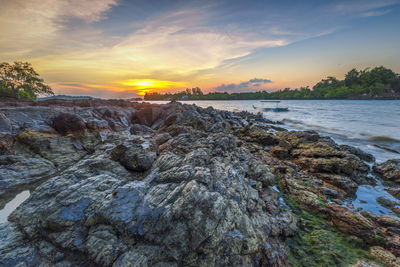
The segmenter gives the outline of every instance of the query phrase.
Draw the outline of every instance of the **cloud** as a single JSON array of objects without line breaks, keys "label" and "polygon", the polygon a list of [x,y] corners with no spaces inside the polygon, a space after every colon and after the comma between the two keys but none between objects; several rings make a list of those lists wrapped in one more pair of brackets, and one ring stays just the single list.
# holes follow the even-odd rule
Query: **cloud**
[{"label": "cloud", "polygon": [[[73,19],[81,21],[80,26],[85,28],[84,24],[89,24],[105,18],[105,14],[112,6],[117,5],[116,0],[92,0],[88,1],[74,0],[15,0],[11,1],[1,1],[0,18],[0,51],[6,51],[9,55],[21,57],[26,57],[39,51],[46,53],[53,53],[67,38],[63,37],[64,32],[68,27],[68,23]],[[6,56],[2,52],[0,56],[4,57]]]},{"label": "cloud", "polygon": [[372,11],[366,12],[360,15],[363,17],[373,17],[385,15],[391,12],[391,10],[384,10],[380,11]]},{"label": "cloud", "polygon": [[[206,90],[212,88],[222,80],[234,76],[238,80],[245,80],[249,73],[237,72],[238,67],[245,65],[264,53],[267,48],[284,46],[298,41],[332,33],[347,23],[349,18],[360,18],[361,14],[368,16],[383,15],[384,11],[377,11],[399,2],[393,0],[371,1],[373,0],[336,1],[332,4],[322,3],[310,9],[306,3],[274,9],[274,4],[242,5],[232,2],[191,1],[176,3],[172,1],[161,1],[157,4],[140,1],[124,1],[124,6],[117,7],[120,1],[116,0],[11,0],[0,0],[0,61],[26,60],[31,62],[47,82],[64,84],[54,84],[58,88],[63,88],[69,92],[82,92],[95,94],[109,90],[111,95],[122,91],[128,95],[138,93],[137,88],[121,85],[122,81],[150,79],[169,82],[175,90],[182,82],[190,86],[201,86]],[[261,90],[269,85],[270,80],[254,78],[246,82],[219,85],[216,89],[220,91]],[[272,63],[264,62],[265,66]]]},{"label": "cloud", "polygon": [[50,83],[50,87],[51,86],[55,94],[63,94],[81,96],[92,95],[101,98],[121,98],[136,97],[138,96],[134,90],[127,88],[122,88],[102,85],[102,84],[75,83],[66,83],[60,82],[58,83]]},{"label": "cloud", "polygon": [[[103,18],[108,9],[116,2],[109,0],[86,14],[81,13],[81,8],[75,7],[62,15],[58,10],[50,12],[50,17],[41,18],[41,23],[50,23],[51,29],[47,29],[44,33],[32,32],[41,35],[16,42],[21,45],[19,52],[22,58],[27,59],[33,63],[48,82],[66,82],[88,84],[94,83],[108,85],[112,85],[109,90],[115,90],[114,86],[121,86],[121,81],[143,79],[169,80],[173,87],[177,84],[209,75],[201,72],[205,70],[212,70],[229,60],[239,59],[248,55],[257,48],[284,46],[289,42],[282,38],[272,38],[252,33],[247,33],[231,31],[227,32],[220,28],[206,25],[211,16],[206,9],[182,9],[164,13],[132,24],[130,33],[111,42],[104,42],[109,38],[102,31],[90,26],[90,22]],[[91,14],[91,18],[84,21],[73,31],[65,18],[82,20],[85,16]],[[101,90],[90,86],[81,86],[73,90]],[[10,43],[7,52],[17,48]],[[16,38],[23,38],[24,34],[15,34]],[[0,48],[6,44],[6,42],[0,41]],[[18,54],[15,49],[10,55]],[[64,17],[57,21],[56,17]],[[0,51],[0,60],[2,55]]]},{"label": "cloud", "polygon": [[256,90],[260,90],[263,88],[259,88],[264,84],[268,84],[273,82],[269,79],[263,79],[253,78],[248,81],[239,83],[223,84],[220,85],[215,88],[215,91],[223,92],[227,91],[234,92],[240,92]]},{"label": "cloud", "polygon": [[397,0],[383,0],[379,1],[367,0],[358,0],[356,1],[348,1],[340,2],[334,5],[333,10],[342,14],[365,14],[369,12],[383,12],[381,11],[376,11],[376,9],[384,8],[398,4],[400,2]]},{"label": "cloud", "polygon": [[249,79],[249,83],[271,83],[272,81],[268,79],[260,79],[254,78],[250,80]]}]

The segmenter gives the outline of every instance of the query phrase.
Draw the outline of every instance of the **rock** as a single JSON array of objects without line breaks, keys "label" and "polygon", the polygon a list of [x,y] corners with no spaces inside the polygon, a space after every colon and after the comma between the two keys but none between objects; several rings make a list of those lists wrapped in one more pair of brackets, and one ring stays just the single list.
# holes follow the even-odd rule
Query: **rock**
[{"label": "rock", "polygon": [[280,159],[285,159],[289,158],[289,151],[285,148],[279,146],[275,146],[270,148],[270,152],[275,156]]},{"label": "rock", "polygon": [[400,219],[396,218],[392,216],[387,215],[383,215],[381,216],[377,216],[376,219],[379,224],[385,226],[390,226],[400,228]]},{"label": "rock", "polygon": [[340,145],[340,150],[348,152],[355,155],[361,159],[362,160],[369,162],[374,162],[375,160],[374,156],[361,150],[361,149],[352,146],[346,145]]},{"label": "rock", "polygon": [[[368,246],[379,244],[394,255],[400,255],[399,221],[393,217],[361,214],[343,205],[345,198],[355,193],[359,184],[368,183],[368,166],[362,161],[368,157],[356,149],[336,145],[332,139],[320,136],[315,132],[286,131],[257,115],[246,112],[235,113],[177,103],[163,105],[100,100],[75,103],[59,101],[12,107],[1,107],[1,139],[6,137],[0,158],[0,194],[4,200],[21,190],[33,187],[33,183],[41,181],[40,185],[31,189],[31,196],[9,216],[10,223],[0,227],[0,265],[91,266],[287,266],[294,238],[299,238],[298,233],[306,234],[310,240],[334,251],[314,249],[317,254],[328,251],[342,262],[340,251],[353,248],[360,249],[356,244],[342,243],[341,239],[361,240]],[[301,226],[306,219],[322,228],[298,229],[298,221]],[[303,255],[311,248],[298,247],[296,251]]]},{"label": "rock", "polygon": [[105,129],[109,129],[109,125],[107,121],[105,120],[93,119],[86,121],[86,127],[90,130],[97,130],[97,131]]},{"label": "rock", "polygon": [[381,267],[383,266],[375,263],[367,262],[361,260],[359,261],[354,265],[351,266],[353,267]]},{"label": "rock", "polygon": [[6,134],[11,132],[12,130],[12,124],[9,118],[7,118],[5,114],[1,113],[0,114],[0,134]]},{"label": "rock", "polygon": [[117,160],[124,166],[128,169],[133,171],[137,171],[141,172],[150,169],[153,163],[157,157],[157,146],[155,142],[151,139],[145,139],[142,137],[138,137],[133,139],[125,141],[119,145],[112,151],[114,160]]},{"label": "rock", "polygon": [[163,134],[159,134],[155,137],[155,141],[159,146],[163,144],[172,138],[170,134],[168,133],[161,133]]},{"label": "rock", "polygon": [[279,140],[272,134],[268,133],[267,130],[257,126],[251,126],[251,127],[247,129],[244,133],[244,139],[248,141],[259,143],[263,145],[264,146],[268,145],[269,146],[278,144]]},{"label": "rock", "polygon": [[396,159],[392,160],[389,160],[385,162],[380,164],[376,164],[373,166],[373,170],[384,178],[384,179],[398,183],[400,183],[400,159]]},{"label": "rock", "polygon": [[66,113],[62,113],[52,119],[52,125],[56,131],[63,135],[70,133],[76,132],[83,131],[86,129],[86,125],[83,119],[79,116],[74,114]]},{"label": "rock", "polygon": [[371,256],[380,261],[386,264],[387,266],[392,267],[396,267],[400,266],[400,259],[395,257],[393,254],[381,247],[377,246],[374,246],[370,248],[370,250]]},{"label": "rock", "polygon": [[0,266],[34,266],[40,264],[40,259],[38,254],[36,250],[32,245],[25,242],[23,234],[16,229],[15,227],[8,223],[0,224],[0,236],[1,240],[0,245]]},{"label": "rock", "polygon": [[393,186],[391,187],[386,189],[389,193],[395,197],[400,200],[400,187]]},{"label": "rock", "polygon": [[149,127],[145,125],[137,124],[133,124],[130,130],[131,134],[137,135],[154,134],[154,131]]},{"label": "rock", "polygon": [[375,200],[377,200],[377,202],[383,206],[388,208],[393,207],[397,205],[397,203],[393,201],[383,197],[379,197]]},{"label": "rock", "polygon": [[134,120],[139,123],[147,126],[151,127],[156,120],[157,120],[161,113],[162,112],[160,108],[156,106],[146,105],[145,106],[135,113],[135,115]]},{"label": "rock", "polygon": [[360,214],[356,213],[353,213],[346,208],[330,202],[327,206],[327,210],[329,213],[332,223],[342,231],[356,236],[361,238],[367,242],[367,243],[374,244],[375,240],[375,235],[377,234],[374,223]]}]

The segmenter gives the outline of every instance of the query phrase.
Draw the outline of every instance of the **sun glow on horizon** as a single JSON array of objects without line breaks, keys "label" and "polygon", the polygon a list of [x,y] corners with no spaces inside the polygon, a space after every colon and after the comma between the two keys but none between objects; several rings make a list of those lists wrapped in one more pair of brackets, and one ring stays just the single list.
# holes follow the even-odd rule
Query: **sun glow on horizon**
[{"label": "sun glow on horizon", "polygon": [[173,89],[186,87],[184,82],[178,82],[161,80],[149,79],[130,79],[120,83],[121,85],[129,87],[133,89],[134,90],[136,90],[138,95],[144,95],[147,93],[152,92],[156,92],[160,91],[164,89]]}]

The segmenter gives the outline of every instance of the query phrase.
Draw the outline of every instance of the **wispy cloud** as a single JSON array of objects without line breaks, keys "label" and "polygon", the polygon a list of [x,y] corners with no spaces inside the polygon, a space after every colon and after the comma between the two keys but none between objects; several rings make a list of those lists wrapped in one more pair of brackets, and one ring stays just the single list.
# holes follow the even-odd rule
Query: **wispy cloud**
[{"label": "wispy cloud", "polygon": [[215,88],[215,91],[224,92],[228,91],[231,92],[236,92],[254,90],[262,90],[262,85],[272,83],[272,81],[268,79],[264,79],[254,78],[248,81],[239,83],[223,84],[220,85]]},{"label": "wispy cloud", "polygon": [[364,14],[370,12],[383,12],[381,11],[377,11],[377,9],[386,8],[394,5],[399,4],[399,0],[383,0],[379,1],[369,0],[357,0],[355,1],[345,1],[337,3],[334,4],[333,10],[336,12],[343,14],[353,14],[355,15],[360,14]]},{"label": "wispy cloud", "polygon": [[1,1],[0,18],[0,51],[7,51],[9,55],[15,54],[21,57],[27,57],[36,54],[40,51],[49,53],[53,53],[66,38],[63,36],[63,32],[67,27],[69,21],[73,19],[81,21],[81,27],[85,27],[82,23],[92,23],[105,18],[105,13],[113,6],[117,5],[117,0],[93,0],[89,1],[73,0],[15,0],[11,1]]},{"label": "wispy cloud", "polygon": [[[205,90],[214,88],[219,91],[259,90],[268,87],[271,82],[269,79],[252,79],[246,82],[241,82],[251,76],[264,74],[254,70],[260,67],[272,76],[275,85],[279,84],[279,74],[271,72],[272,68],[276,69],[280,63],[264,68],[274,60],[280,60],[273,56],[261,61],[259,57],[282,49],[269,49],[284,46],[308,39],[328,35],[340,30],[354,19],[362,17],[380,16],[389,13],[400,0],[359,0],[349,1],[341,0],[315,2],[293,3],[291,6],[256,0],[253,4],[242,4],[235,1],[165,1],[89,0],[0,0],[0,61],[26,60],[31,62],[44,78],[54,86],[57,92],[68,92],[78,94],[99,93],[111,96],[125,94],[129,97],[136,93],[141,93],[148,88],[140,88],[126,81],[143,84],[150,81],[155,81],[154,90],[180,89],[179,86],[202,86]],[[258,60],[262,63],[253,64],[248,71],[242,67]],[[230,79],[231,83],[214,86]]]},{"label": "wispy cloud", "polygon": [[382,16],[387,14],[391,12],[391,10],[384,10],[380,11],[372,11],[366,12],[360,15],[363,17],[371,17]]}]

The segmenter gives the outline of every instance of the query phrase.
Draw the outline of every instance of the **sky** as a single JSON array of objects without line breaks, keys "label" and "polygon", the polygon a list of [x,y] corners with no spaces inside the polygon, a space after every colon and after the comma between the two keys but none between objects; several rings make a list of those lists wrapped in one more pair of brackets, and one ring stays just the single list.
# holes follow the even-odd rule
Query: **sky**
[{"label": "sky", "polygon": [[383,65],[400,74],[400,0],[338,0],[270,1],[266,0],[250,1],[220,0],[216,1],[123,0],[0,0],[0,62],[29,61],[56,94],[87,95],[104,98],[127,98],[140,96],[148,92],[171,92],[198,86],[204,91],[234,92],[284,89],[288,87],[312,86],[327,75],[343,78],[346,72],[353,68],[361,69]]}]

